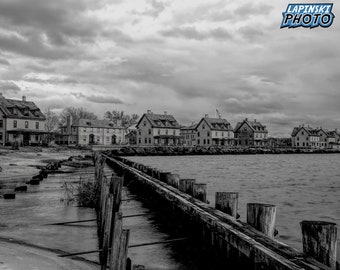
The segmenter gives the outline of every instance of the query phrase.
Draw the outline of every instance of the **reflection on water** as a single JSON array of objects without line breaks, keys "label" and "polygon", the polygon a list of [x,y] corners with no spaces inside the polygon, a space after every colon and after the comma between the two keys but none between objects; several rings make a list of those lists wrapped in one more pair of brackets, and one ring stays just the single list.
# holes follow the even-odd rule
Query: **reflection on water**
[{"label": "reflection on water", "polygon": [[[303,220],[324,220],[334,222],[340,225],[340,177],[339,173],[340,161],[340,154],[324,154],[320,155],[314,154],[301,154],[297,155],[244,155],[204,156],[134,157],[127,158],[162,170],[180,174],[181,178],[195,178],[199,182],[208,183],[208,200],[214,206],[214,193],[220,191],[239,192],[239,212],[241,216],[241,220],[245,221],[246,213],[246,204],[252,202],[268,203],[277,205],[277,215],[276,226],[279,231],[277,239],[301,250],[302,248],[299,222]],[[340,256],[340,245],[338,251],[338,259]]]}]

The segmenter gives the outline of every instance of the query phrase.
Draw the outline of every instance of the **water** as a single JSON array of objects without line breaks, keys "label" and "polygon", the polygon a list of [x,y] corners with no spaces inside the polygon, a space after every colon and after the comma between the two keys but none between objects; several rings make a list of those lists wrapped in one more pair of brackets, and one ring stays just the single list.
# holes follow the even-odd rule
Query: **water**
[{"label": "water", "polygon": [[[239,212],[241,216],[241,220],[245,221],[246,215],[246,204],[254,202],[274,204],[277,206],[276,228],[280,231],[276,239],[302,251],[300,221],[305,220],[323,220],[337,223],[340,229],[340,154],[300,154],[298,155],[230,155],[208,156],[129,157],[131,160],[148,165],[162,170],[180,174],[181,178],[195,178],[197,182],[207,183],[208,199],[213,207],[215,192],[220,191],[239,192]],[[340,233],[339,233],[337,258],[340,259]]]}]

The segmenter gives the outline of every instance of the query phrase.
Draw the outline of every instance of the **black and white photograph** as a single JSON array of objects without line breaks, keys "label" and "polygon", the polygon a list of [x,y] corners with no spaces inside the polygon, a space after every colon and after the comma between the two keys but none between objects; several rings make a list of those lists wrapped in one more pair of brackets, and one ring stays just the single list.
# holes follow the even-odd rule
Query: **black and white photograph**
[{"label": "black and white photograph", "polygon": [[317,270],[340,270],[340,38],[339,3],[323,0],[285,0],[281,1],[217,0],[0,0],[0,270]]}]

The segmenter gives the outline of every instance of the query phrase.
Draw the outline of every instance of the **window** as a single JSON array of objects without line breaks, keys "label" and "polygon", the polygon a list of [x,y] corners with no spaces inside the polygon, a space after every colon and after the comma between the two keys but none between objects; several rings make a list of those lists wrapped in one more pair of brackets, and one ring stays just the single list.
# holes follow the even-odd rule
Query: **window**
[{"label": "window", "polygon": [[197,132],[197,136],[200,137],[200,132]]},{"label": "window", "polygon": [[176,131],[174,129],[173,131],[173,135],[176,135]]},{"label": "window", "polygon": [[210,136],[210,132],[208,130],[207,134],[208,138]]},{"label": "window", "polygon": [[146,126],[146,121],[145,122],[144,120],[143,125]]},{"label": "window", "polygon": [[35,140],[38,141],[39,141],[39,136],[37,135],[35,135]]},{"label": "window", "polygon": [[166,135],[168,135],[168,130],[166,128]]},{"label": "window", "polygon": [[207,144],[210,144],[210,140],[208,138],[207,140]]},{"label": "window", "polygon": [[14,120],[13,123],[13,128],[17,128],[17,120]]},{"label": "window", "polygon": [[0,133],[0,141],[4,140],[3,139],[3,133]]},{"label": "window", "polygon": [[28,128],[29,126],[29,122],[27,121],[25,121],[25,128]]},{"label": "window", "polygon": [[202,127],[202,129],[205,129],[205,124],[203,124]]},{"label": "window", "polygon": [[141,144],[141,139],[139,137],[139,144]]},{"label": "window", "polygon": [[153,130],[149,129],[148,132],[149,135],[151,135],[151,131]]},{"label": "window", "polygon": [[160,129],[158,129],[158,135],[160,135]]},{"label": "window", "polygon": [[198,139],[197,142],[198,146],[200,143],[200,139]]},{"label": "window", "polygon": [[3,120],[0,120],[0,128],[3,128]]},{"label": "window", "polygon": [[141,135],[141,130],[138,130],[138,134]]},{"label": "window", "polygon": [[151,144],[151,138],[149,138],[149,144]]},{"label": "window", "polygon": [[206,144],[206,140],[204,138],[203,143],[204,144]]},{"label": "window", "polygon": [[147,144],[147,138],[145,138],[145,144]]},{"label": "window", "polygon": [[83,131],[86,132],[86,128],[84,128]]},{"label": "window", "polygon": [[303,130],[301,134],[304,135],[304,134]]},{"label": "window", "polygon": [[39,129],[39,122],[36,122],[36,129]]},{"label": "window", "polygon": [[297,141],[299,141],[299,137],[297,137]]}]

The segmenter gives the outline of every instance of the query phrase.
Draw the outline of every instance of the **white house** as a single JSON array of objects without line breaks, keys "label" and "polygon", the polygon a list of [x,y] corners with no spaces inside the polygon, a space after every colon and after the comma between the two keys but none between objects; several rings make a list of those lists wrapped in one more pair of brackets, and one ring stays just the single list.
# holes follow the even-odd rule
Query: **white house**
[{"label": "white house", "polygon": [[163,145],[161,146],[170,145],[181,145],[180,126],[174,117],[164,112],[164,114],[155,114],[149,110],[140,118],[137,124],[137,145],[142,145],[146,146],[155,145]]},{"label": "white house", "polygon": [[21,145],[32,145],[39,144],[42,142],[44,134],[46,134],[45,127],[46,120],[44,115],[38,107],[33,102],[27,101],[25,96],[22,97],[22,100],[6,99],[0,92],[0,145],[4,145],[16,141]]}]

